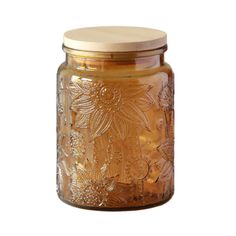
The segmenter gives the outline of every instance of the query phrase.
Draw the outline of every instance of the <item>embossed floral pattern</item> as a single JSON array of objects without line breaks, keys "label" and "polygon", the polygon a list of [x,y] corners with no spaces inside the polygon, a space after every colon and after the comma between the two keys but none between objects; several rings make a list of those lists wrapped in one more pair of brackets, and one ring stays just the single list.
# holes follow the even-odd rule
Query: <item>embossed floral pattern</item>
[{"label": "embossed floral pattern", "polygon": [[64,89],[60,88],[61,84],[58,84],[60,93],[58,99],[58,158],[57,169],[58,193],[60,198],[76,206],[99,208],[113,208],[141,206],[143,204],[154,204],[165,201],[173,194],[174,156],[174,134],[173,85],[171,78],[154,81],[143,79],[136,80],[130,79],[125,80],[107,79],[87,79],[76,76],[72,76],[62,83]]},{"label": "embossed floral pattern", "polygon": [[160,92],[158,96],[159,100],[159,104],[162,109],[165,110],[169,110],[174,108],[174,87],[173,80],[169,80],[167,84],[164,85]]},{"label": "embossed floral pattern", "polygon": [[158,182],[159,180],[162,184],[163,182],[166,189],[172,189],[168,187],[170,186],[168,185],[173,185],[174,177],[174,163],[172,161],[166,160],[163,158],[161,158],[157,163],[158,169],[159,167],[159,171]]},{"label": "embossed floral pattern", "polygon": [[78,80],[71,83],[70,90],[71,88],[71,95],[74,100],[72,101],[71,108],[76,114],[76,126],[80,128],[89,128],[93,139],[99,136],[106,132],[110,128],[118,134],[120,138],[124,139],[129,131],[130,124],[141,125],[148,130],[150,130],[149,120],[145,112],[150,108],[153,103],[148,94],[148,91],[152,88],[150,85],[140,84],[129,86],[122,86],[122,84],[112,84],[101,82],[97,83]]},{"label": "embossed floral pattern", "polygon": [[168,161],[169,161],[173,162],[174,152],[174,141],[171,139],[167,139],[166,141],[157,147],[157,150],[161,153],[162,157],[163,158]]},{"label": "embossed floral pattern", "polygon": [[115,180],[111,178],[106,178],[105,176],[107,169],[105,164],[101,170],[96,175],[96,180],[93,176],[94,172],[91,167],[86,167],[80,163],[77,163],[72,169],[71,173],[71,177],[72,181],[70,187],[72,194],[72,201],[82,205],[91,206],[104,206],[107,204],[109,192],[113,191],[115,187]]},{"label": "embossed floral pattern", "polygon": [[164,183],[164,187],[166,188],[166,192],[168,189],[172,189],[173,188],[168,186],[173,186],[174,176],[174,144],[173,137],[169,139],[168,139],[163,143],[157,147],[157,151],[161,154],[161,158],[157,163],[157,164],[159,171],[158,181],[159,181],[162,183]]}]

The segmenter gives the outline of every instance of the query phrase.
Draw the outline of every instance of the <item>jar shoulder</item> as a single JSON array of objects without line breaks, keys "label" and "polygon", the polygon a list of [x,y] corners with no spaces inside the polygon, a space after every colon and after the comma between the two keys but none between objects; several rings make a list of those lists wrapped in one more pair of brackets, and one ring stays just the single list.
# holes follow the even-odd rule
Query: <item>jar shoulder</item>
[{"label": "jar shoulder", "polygon": [[172,78],[174,77],[174,73],[172,67],[167,63],[166,62],[162,65],[154,68],[150,68],[143,70],[136,70],[134,67],[133,69],[128,71],[126,70],[113,71],[111,70],[97,70],[93,71],[91,70],[87,70],[83,68],[76,68],[70,65],[69,65],[65,62],[63,62],[58,68],[57,72],[57,76],[60,77],[70,77],[74,75],[82,77],[93,78],[102,76],[103,78],[108,77],[128,77],[130,78],[131,76],[136,77],[143,77],[157,74],[162,73],[164,73],[168,75],[168,77]]},{"label": "jar shoulder", "polygon": [[166,72],[167,73],[169,77],[174,77],[174,73],[172,67],[170,66],[171,65],[165,62],[163,65],[163,66],[160,67],[160,71],[162,72]]},{"label": "jar shoulder", "polygon": [[62,71],[66,70],[67,64],[66,66],[66,62],[62,62],[59,66],[57,70],[57,76],[59,76],[61,72],[64,72]]}]

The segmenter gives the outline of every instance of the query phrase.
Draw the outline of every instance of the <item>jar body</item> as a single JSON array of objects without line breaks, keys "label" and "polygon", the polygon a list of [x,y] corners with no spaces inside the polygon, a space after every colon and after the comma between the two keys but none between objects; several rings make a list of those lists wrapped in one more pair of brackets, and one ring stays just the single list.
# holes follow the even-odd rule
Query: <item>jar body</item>
[{"label": "jar body", "polygon": [[67,61],[61,65],[58,71],[57,92],[57,189],[60,199],[75,206],[94,209],[116,210],[140,208],[162,204],[170,199],[174,191],[174,92],[173,73],[169,65],[164,62],[163,55],[153,55],[149,57],[126,60],[121,59],[111,60],[91,58],[81,58],[80,56],[68,55]]}]

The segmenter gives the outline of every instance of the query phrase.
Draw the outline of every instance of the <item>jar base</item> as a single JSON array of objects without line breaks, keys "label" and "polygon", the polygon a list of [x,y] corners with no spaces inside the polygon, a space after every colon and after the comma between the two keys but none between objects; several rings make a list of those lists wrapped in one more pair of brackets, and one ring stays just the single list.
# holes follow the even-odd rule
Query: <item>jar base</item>
[{"label": "jar base", "polygon": [[155,207],[160,206],[166,203],[171,200],[174,194],[174,192],[172,192],[169,197],[165,200],[157,202],[158,203],[144,205],[140,206],[136,206],[120,207],[114,208],[98,207],[94,207],[78,205],[74,204],[71,202],[66,200],[59,196],[59,194],[58,193],[58,198],[63,202],[69,205],[74,207],[83,209],[88,210],[105,211],[126,211],[141,210]]}]

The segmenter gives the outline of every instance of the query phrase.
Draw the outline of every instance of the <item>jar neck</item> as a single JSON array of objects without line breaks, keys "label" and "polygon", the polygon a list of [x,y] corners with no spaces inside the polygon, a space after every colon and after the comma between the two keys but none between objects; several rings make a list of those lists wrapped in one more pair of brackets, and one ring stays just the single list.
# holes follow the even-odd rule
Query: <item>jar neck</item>
[{"label": "jar neck", "polygon": [[158,49],[148,51],[132,52],[96,52],[80,51],[71,49],[64,47],[62,48],[66,53],[66,64],[70,66],[80,70],[91,71],[118,71],[116,70],[127,71],[132,70],[139,71],[153,69],[160,67],[164,64],[164,53],[167,49],[167,45],[163,47]]}]

